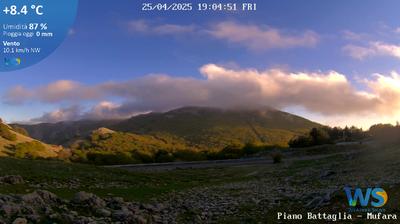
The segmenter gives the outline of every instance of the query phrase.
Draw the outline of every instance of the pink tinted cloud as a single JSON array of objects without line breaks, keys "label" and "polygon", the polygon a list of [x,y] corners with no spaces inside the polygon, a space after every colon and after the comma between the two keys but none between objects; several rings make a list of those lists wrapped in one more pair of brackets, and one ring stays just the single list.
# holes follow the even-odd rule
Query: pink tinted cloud
[{"label": "pink tinted cloud", "polygon": [[[163,111],[187,105],[221,107],[226,108],[239,106],[250,107],[268,106],[283,109],[287,107],[300,107],[312,113],[316,113],[325,116],[378,114],[387,116],[398,114],[400,109],[400,77],[396,72],[389,75],[377,74],[371,78],[363,80],[362,83],[368,91],[359,91],[344,75],[334,71],[323,72],[290,72],[279,69],[261,71],[254,69],[231,69],[214,64],[208,64],[201,67],[200,71],[203,75],[203,79],[177,77],[166,75],[150,75],[140,78],[123,82],[109,82],[91,86],[87,86],[71,81],[60,81],[36,88],[30,89],[19,86],[9,90],[4,100],[17,104],[27,101],[38,101],[53,104],[69,102],[73,104],[80,103],[90,100],[100,102],[89,111],[81,111],[79,118],[109,118],[126,117],[146,111]],[[103,102],[105,98],[111,98],[116,97],[121,98],[123,103]],[[73,102],[70,97],[76,98]],[[48,96],[51,92],[52,96]]]}]

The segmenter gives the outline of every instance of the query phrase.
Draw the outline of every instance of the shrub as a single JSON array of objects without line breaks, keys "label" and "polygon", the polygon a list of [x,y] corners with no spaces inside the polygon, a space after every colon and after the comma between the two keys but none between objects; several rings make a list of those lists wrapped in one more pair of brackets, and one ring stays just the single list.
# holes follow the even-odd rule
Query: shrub
[{"label": "shrub", "polygon": [[113,165],[126,164],[133,163],[137,162],[128,154],[124,153],[115,153],[93,152],[89,152],[86,156],[88,162],[93,163],[97,165]]},{"label": "shrub", "polygon": [[271,156],[273,160],[273,162],[274,164],[279,163],[281,163],[283,158],[283,155],[281,153],[277,152],[273,153],[272,152]]},{"label": "shrub", "polygon": [[244,154],[246,155],[250,155],[255,154],[259,152],[264,148],[262,147],[251,143],[247,143],[242,149]]},{"label": "shrub", "polygon": [[289,141],[289,146],[294,148],[305,147],[327,144],[331,144],[334,142],[333,141],[327,130],[326,126],[325,128],[314,128],[306,135],[302,136],[298,136],[294,138]]},{"label": "shrub", "polygon": [[243,147],[239,145],[231,145],[224,148],[215,155],[216,157],[216,159],[237,159],[243,157],[244,155]]},{"label": "shrub", "polygon": [[[343,129],[339,127],[333,127],[333,128],[326,126],[321,127],[317,128],[312,128],[308,134],[302,136],[298,136],[294,138],[289,141],[289,146],[294,148],[299,147],[306,147],[318,145],[328,144],[332,144],[336,142],[357,141],[361,141],[367,137],[367,133],[360,128],[354,127],[355,126],[350,127],[346,127]],[[371,129],[376,129],[375,127]]]},{"label": "shrub", "polygon": [[66,160],[66,161],[70,159],[72,156],[73,155],[71,150],[69,149],[62,149],[58,154],[57,158],[61,160]]},{"label": "shrub", "polygon": [[313,145],[313,142],[311,137],[307,136],[297,136],[289,141],[289,146],[293,148],[308,147]]},{"label": "shrub", "polygon": [[383,143],[396,143],[400,142],[400,125],[394,126],[390,124],[378,124],[370,127],[369,133],[370,135],[373,139]]},{"label": "shrub", "polygon": [[185,161],[198,161],[207,160],[207,157],[205,153],[201,152],[199,152],[191,150],[180,150],[173,153],[173,154],[176,160]]},{"label": "shrub", "polygon": [[169,152],[164,150],[159,150],[155,155],[155,162],[162,163],[169,162],[173,162],[175,159],[172,153]]},{"label": "shrub", "polygon": [[152,153],[149,152],[144,150],[134,150],[136,151],[132,152],[132,157],[139,162],[144,163],[150,163],[154,162],[154,159]]},{"label": "shrub", "polygon": [[84,163],[88,161],[87,160],[86,153],[84,151],[80,150],[78,150],[74,149],[73,151],[72,149],[72,155],[70,159],[71,161],[76,162]]},{"label": "shrub", "polygon": [[15,134],[11,132],[9,127],[6,125],[2,123],[0,123],[0,137],[2,137],[7,140],[11,141],[15,141],[17,138],[16,134]]},{"label": "shrub", "polygon": [[43,153],[46,149],[44,145],[39,142],[35,141],[30,142],[20,143],[19,143],[14,146],[14,156],[18,158],[30,158],[34,159],[40,157],[41,153]]}]

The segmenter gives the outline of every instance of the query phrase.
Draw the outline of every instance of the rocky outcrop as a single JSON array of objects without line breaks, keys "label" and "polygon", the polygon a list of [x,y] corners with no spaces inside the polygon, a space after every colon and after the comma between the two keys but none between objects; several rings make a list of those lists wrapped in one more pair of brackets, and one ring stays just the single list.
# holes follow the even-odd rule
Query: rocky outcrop
[{"label": "rocky outcrop", "polygon": [[147,223],[148,217],[150,217],[149,212],[140,205],[132,202],[126,202],[120,198],[111,198],[103,199],[91,193],[80,192],[75,195],[72,200],[63,200],[52,193],[47,191],[38,190],[25,195],[0,195],[0,224],[7,223],[23,224],[28,223],[110,223],[118,222],[123,223]]},{"label": "rocky outcrop", "polygon": [[9,184],[13,185],[18,184],[23,184],[24,182],[23,178],[21,176],[17,175],[10,175],[6,176],[0,177],[0,184]]}]

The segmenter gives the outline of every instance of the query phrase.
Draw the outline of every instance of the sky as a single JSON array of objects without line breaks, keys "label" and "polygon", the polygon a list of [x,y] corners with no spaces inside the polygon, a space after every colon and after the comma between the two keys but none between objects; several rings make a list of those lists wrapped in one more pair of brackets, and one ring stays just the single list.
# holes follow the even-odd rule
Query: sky
[{"label": "sky", "polygon": [[94,1],[80,0],[76,21],[65,41],[53,54],[34,66],[14,72],[0,73],[0,117],[8,122],[55,122],[64,120],[121,118],[151,111],[164,111],[183,106],[249,107],[268,106],[287,111],[324,124],[335,126],[355,125],[366,128],[375,123],[395,123],[400,117],[400,26],[399,1],[357,0],[342,1],[334,0],[309,0],[305,1],[277,0],[254,0],[257,4],[257,11],[247,12],[155,12],[141,11],[142,0]]}]

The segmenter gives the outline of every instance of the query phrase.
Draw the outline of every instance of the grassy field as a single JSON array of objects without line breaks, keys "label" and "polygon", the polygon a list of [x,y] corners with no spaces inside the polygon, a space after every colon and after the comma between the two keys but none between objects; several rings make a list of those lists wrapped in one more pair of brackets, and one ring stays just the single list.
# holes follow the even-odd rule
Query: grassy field
[{"label": "grassy field", "polygon": [[118,196],[130,200],[145,201],[151,198],[159,196],[160,194],[187,189],[196,186],[205,186],[245,180],[249,178],[247,175],[252,169],[243,169],[239,168],[225,169],[218,168],[214,169],[182,170],[169,171],[168,173],[163,172],[147,173],[129,172],[124,170],[98,167],[90,165],[67,163],[57,161],[35,160],[31,160],[7,158],[0,158],[0,176],[11,175],[21,175],[27,183],[19,185],[0,185],[0,193],[7,194],[13,193],[17,194],[21,194],[33,191],[37,189],[46,189],[62,197],[67,198],[80,191],[85,191],[95,193],[101,196]]},{"label": "grassy field", "polygon": [[[192,221],[196,223],[275,223],[277,211],[297,212],[318,211],[347,211],[348,204],[343,190],[343,186],[368,187],[374,187],[379,186],[385,189],[390,197],[385,209],[389,212],[399,212],[400,186],[398,176],[400,172],[400,151],[398,146],[384,146],[373,144],[358,146],[323,146],[316,148],[305,148],[295,152],[287,151],[282,163],[245,166],[164,171],[129,172],[124,170],[99,167],[88,165],[65,163],[56,161],[36,160],[23,160],[7,158],[0,158],[0,176],[9,175],[20,175],[25,179],[25,184],[15,185],[0,185],[0,194],[24,194],[39,189],[44,189],[52,192],[65,199],[70,199],[76,192],[83,191],[94,193],[104,198],[118,196],[130,201],[145,203],[161,202],[177,214],[176,220],[180,223],[187,223]],[[324,203],[313,206],[310,201],[319,197],[324,198],[328,191],[329,197]],[[292,159],[296,158],[312,158],[321,155],[326,156],[318,159]]]}]

